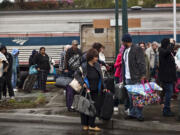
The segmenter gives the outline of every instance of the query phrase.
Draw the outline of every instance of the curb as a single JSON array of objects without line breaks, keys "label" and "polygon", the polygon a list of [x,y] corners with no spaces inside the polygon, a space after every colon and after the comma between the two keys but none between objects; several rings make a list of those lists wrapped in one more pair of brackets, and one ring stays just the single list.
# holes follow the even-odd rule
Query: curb
[{"label": "curb", "polygon": [[[51,115],[33,114],[14,113],[0,113],[0,121],[3,122],[8,122],[27,123],[37,123],[62,125],[66,124],[67,125],[73,125],[77,126],[78,124],[80,127],[80,118],[78,117],[74,117],[58,115]],[[166,131],[170,132],[171,131],[176,132],[180,132],[180,123],[178,124],[166,124],[154,121],[150,122],[141,122],[131,121],[112,119],[114,120],[107,121],[103,121],[97,120],[96,122],[98,126],[99,124],[102,128],[111,129],[117,129],[143,131]]]}]

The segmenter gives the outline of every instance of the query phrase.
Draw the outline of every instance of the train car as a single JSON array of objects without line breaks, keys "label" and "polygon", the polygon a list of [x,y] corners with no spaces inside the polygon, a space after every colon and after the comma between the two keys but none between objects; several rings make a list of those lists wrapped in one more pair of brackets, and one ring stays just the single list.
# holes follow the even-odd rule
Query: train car
[{"label": "train car", "polygon": [[[40,46],[44,46],[47,48],[47,52],[56,62],[58,64],[60,54],[63,49],[63,46],[70,44],[72,40],[77,40],[81,43],[85,39],[81,38],[82,32],[82,25],[87,24],[92,24],[93,20],[100,19],[109,19],[111,20],[115,18],[114,9],[85,9],[81,10],[60,10],[38,11],[0,11],[0,43],[6,45],[10,51],[14,48],[20,49],[20,57],[19,55],[21,65],[28,65],[28,58],[30,55],[33,48],[38,50]],[[155,41],[159,42],[165,37],[173,37],[173,8],[143,8],[139,10],[128,9],[128,18],[139,18],[141,22],[141,27],[135,28],[129,28],[129,33],[131,33],[135,44],[142,41],[145,42],[151,42]],[[180,42],[180,8],[177,8],[177,42]],[[107,51],[107,57],[111,57],[114,58],[114,54],[110,53],[113,56],[108,56],[109,54]],[[121,18],[121,10],[119,10],[119,18]],[[105,40],[108,36],[103,36]],[[115,43],[114,38],[111,42]],[[81,44],[82,49],[84,44]],[[116,49],[112,47],[111,49]],[[93,40],[96,41],[96,39]]]}]

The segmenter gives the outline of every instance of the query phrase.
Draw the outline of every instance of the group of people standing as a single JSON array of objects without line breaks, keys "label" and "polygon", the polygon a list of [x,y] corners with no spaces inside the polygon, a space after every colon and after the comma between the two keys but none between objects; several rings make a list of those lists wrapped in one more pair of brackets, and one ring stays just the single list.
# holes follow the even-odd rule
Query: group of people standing
[{"label": "group of people standing", "polygon": [[[123,36],[122,40],[122,44],[119,55],[118,56],[115,65],[116,71],[115,73],[116,83],[122,82],[126,85],[131,85],[141,83],[145,80],[148,81],[154,81],[161,85],[163,89],[163,91],[161,95],[161,102],[163,105],[163,111],[162,113],[164,117],[170,117],[174,116],[174,114],[171,110],[171,99],[177,82],[178,78],[180,78],[179,74],[180,73],[175,71],[179,68],[176,62],[174,57],[178,56],[180,52],[180,48],[176,47],[175,47],[175,41],[168,38],[164,38],[161,42],[161,46],[159,46],[157,42],[153,42],[150,46],[146,46],[146,44],[142,42],[137,45],[133,44],[132,42],[132,38],[130,34],[127,34]],[[133,106],[132,99],[132,94],[128,93],[126,98],[124,102],[125,107],[125,111],[128,115],[127,119],[134,119],[134,118],[140,121],[144,121],[143,112],[142,114],[143,108],[141,107],[137,107]],[[177,48],[178,52],[174,50]],[[180,61],[180,59],[176,60]]]},{"label": "group of people standing", "polygon": [[[122,38],[122,45],[118,56],[116,62],[114,66],[116,70],[115,73],[115,82],[118,83],[122,82],[126,85],[131,85],[140,83],[145,80],[150,81],[155,81],[161,85],[163,89],[161,99],[163,106],[163,116],[168,117],[174,116],[174,114],[171,110],[171,99],[174,90],[176,86],[176,81],[180,78],[179,65],[177,65],[177,61],[180,61],[180,47],[175,47],[175,42],[167,37],[161,41],[161,46],[156,42],[154,42],[150,45],[147,46],[146,44],[142,42],[137,45],[132,43],[132,38],[130,34],[125,34]],[[100,43],[95,42],[92,46],[88,51],[83,53],[78,47],[78,41],[74,40],[72,42],[72,46],[66,46],[64,50],[61,54],[60,59],[59,69],[63,76],[74,78],[78,81],[83,88],[82,94],[85,94],[87,89],[89,91],[93,101],[97,110],[99,109],[98,98],[102,93],[107,91],[106,86],[104,83],[104,76],[103,72],[104,68],[108,66],[105,61],[104,50],[104,46]],[[6,92],[8,88],[10,98],[14,99],[14,91],[16,87],[17,79],[17,75],[19,71],[19,62],[18,60],[19,50],[15,49],[12,50],[12,53],[8,53],[5,46],[1,46],[0,49],[0,100],[2,91],[5,99],[7,95]],[[29,66],[35,65],[38,72],[38,88],[44,92],[47,92],[46,85],[47,77],[50,70],[50,58],[46,53],[46,49],[42,46],[39,51],[33,50],[32,54],[29,59]],[[140,121],[144,121],[143,112],[143,108],[141,107],[133,106],[132,94],[127,92],[124,102],[125,110],[127,114],[127,119],[136,119]],[[101,129],[95,125],[96,116],[92,117],[81,113],[81,122],[84,130],[100,131]],[[81,67],[82,71],[78,68]],[[180,120],[180,114],[179,117]]]}]

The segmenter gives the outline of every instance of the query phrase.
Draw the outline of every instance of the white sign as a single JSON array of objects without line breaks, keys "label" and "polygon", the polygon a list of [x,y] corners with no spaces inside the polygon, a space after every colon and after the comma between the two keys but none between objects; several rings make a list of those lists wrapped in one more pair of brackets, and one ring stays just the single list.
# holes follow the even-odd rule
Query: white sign
[{"label": "white sign", "polygon": [[[110,22],[110,26],[116,26],[116,22],[115,19],[111,19]],[[119,26],[122,26],[122,20],[119,19]]]}]

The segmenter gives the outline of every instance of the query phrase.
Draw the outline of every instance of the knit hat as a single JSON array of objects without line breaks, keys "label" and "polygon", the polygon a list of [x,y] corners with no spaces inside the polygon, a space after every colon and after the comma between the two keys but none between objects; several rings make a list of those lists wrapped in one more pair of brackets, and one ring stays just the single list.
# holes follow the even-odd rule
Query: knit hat
[{"label": "knit hat", "polygon": [[78,41],[77,40],[73,40],[72,43],[73,44],[78,45]]},{"label": "knit hat", "polygon": [[132,38],[130,34],[126,34],[122,37],[122,41],[125,42],[132,42]]},{"label": "knit hat", "polygon": [[32,55],[34,55],[38,53],[35,49],[32,51]]},{"label": "knit hat", "polygon": [[6,47],[5,45],[0,45],[0,51],[7,48]]},{"label": "knit hat", "polygon": [[165,49],[167,49],[167,48],[170,44],[170,39],[168,38],[164,38],[161,42],[161,47]]}]

